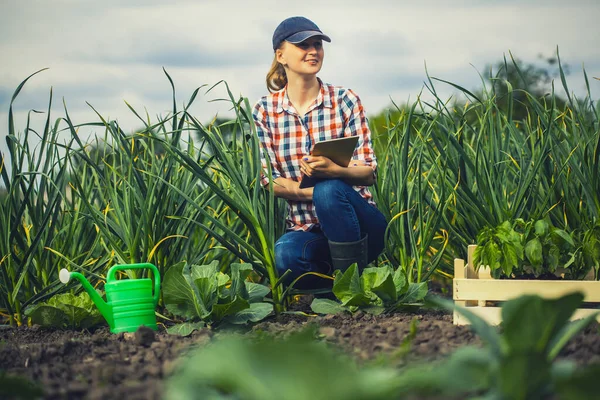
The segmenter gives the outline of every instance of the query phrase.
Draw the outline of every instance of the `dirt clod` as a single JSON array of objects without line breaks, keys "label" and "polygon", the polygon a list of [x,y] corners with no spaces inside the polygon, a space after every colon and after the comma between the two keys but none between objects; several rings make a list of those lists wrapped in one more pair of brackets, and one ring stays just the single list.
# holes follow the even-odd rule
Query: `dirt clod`
[{"label": "dirt clod", "polygon": [[136,344],[146,347],[150,347],[153,343],[155,339],[155,331],[148,327],[144,326],[140,326],[135,333],[135,340]]}]

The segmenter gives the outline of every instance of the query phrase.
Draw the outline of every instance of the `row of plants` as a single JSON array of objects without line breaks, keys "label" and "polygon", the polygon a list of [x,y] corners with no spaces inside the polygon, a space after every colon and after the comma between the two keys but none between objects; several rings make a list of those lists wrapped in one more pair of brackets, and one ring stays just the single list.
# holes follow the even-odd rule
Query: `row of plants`
[{"label": "row of plants", "polygon": [[[524,245],[531,240],[528,236],[537,221],[543,220],[557,232],[565,232],[571,237],[572,247],[561,249],[561,256],[571,260],[566,276],[576,279],[586,275],[592,267],[597,271],[600,252],[600,238],[598,234],[600,207],[600,189],[597,171],[600,167],[599,104],[592,102],[587,75],[583,72],[588,90],[586,98],[579,99],[570,93],[558,56],[560,77],[568,99],[567,106],[559,109],[554,89],[546,97],[536,98],[525,90],[513,91],[509,83],[502,99],[498,99],[494,86],[477,94],[450,82],[429,77],[427,89],[437,99],[432,103],[417,102],[410,107],[397,107],[385,124],[386,132],[379,133],[388,141],[379,140],[379,156],[387,163],[376,195],[391,210],[400,203],[388,216],[399,220],[390,226],[391,245],[396,253],[387,250],[393,263],[406,267],[407,262],[419,265],[421,258],[417,250],[426,251],[450,249],[450,253],[464,258],[468,244],[486,245],[490,240],[489,231],[499,231],[506,222],[514,227]],[[514,260],[513,266],[524,261],[534,264],[539,275],[549,270],[540,271],[539,265],[555,265],[552,260],[540,261],[537,249],[530,247],[534,261],[512,256],[510,246],[499,250],[487,260],[503,257]],[[434,85],[440,81],[461,91],[469,100],[460,107],[439,98]],[[530,105],[526,119],[514,120],[509,106],[505,112],[498,103],[512,104],[512,97],[527,97]],[[515,276],[507,264],[492,262],[495,275]],[[438,236],[438,245],[430,246],[429,238]],[[519,65],[515,62],[512,67],[520,74]],[[441,267],[445,270],[452,263],[444,262]],[[416,195],[418,201],[410,202],[411,197]],[[425,243],[421,248],[412,243]],[[396,196],[386,196],[390,192]]]},{"label": "row of plants", "polygon": [[[398,360],[391,356],[384,356],[360,366],[349,356],[336,351],[322,341],[317,340],[316,331],[310,329],[284,337],[265,335],[247,338],[233,336],[218,339],[188,354],[171,377],[166,382],[165,399],[189,399],[198,397],[216,399],[242,398],[251,400],[286,399],[350,399],[455,398],[513,400],[558,398],[575,400],[595,398],[598,392],[593,378],[600,372],[600,365],[578,366],[572,361],[556,359],[560,352],[573,337],[593,322],[597,314],[575,322],[568,321],[583,299],[582,293],[573,293],[554,300],[543,299],[537,296],[523,296],[505,303],[502,309],[504,325],[501,333],[478,316],[463,308],[456,309],[469,319],[475,332],[481,340],[482,346],[460,348],[442,361],[426,364],[411,364],[401,368],[394,367]],[[431,297],[430,301],[433,305],[453,310],[454,304],[445,300]]]},{"label": "row of plants", "polygon": [[[276,313],[284,311],[295,290],[284,288],[274,266],[274,242],[284,231],[285,202],[260,186],[261,167],[259,145],[247,99],[234,97],[224,81],[207,90],[223,90],[236,116],[231,120],[202,124],[189,110],[201,88],[196,89],[182,108],[177,107],[174,83],[165,71],[173,90],[172,112],[154,121],[127,105],[143,127],[130,135],[115,121],[106,120],[98,110],[96,122],[77,124],[72,121],[65,104],[63,117],[51,119],[52,91],[42,131],[31,127],[38,110],[29,112],[23,132],[16,131],[12,106],[30,76],[17,87],[9,106],[8,154],[2,154],[0,172],[6,192],[0,199],[0,309],[11,324],[25,324],[25,311],[67,289],[59,284],[58,271],[64,267],[84,273],[100,290],[108,268],[115,264],[154,262],[165,280],[181,269],[177,279],[202,265],[234,280],[232,266],[241,262],[252,266],[246,280],[269,287],[258,303],[267,301]],[[351,271],[335,276],[334,292],[344,309],[355,310],[358,306],[380,312],[421,300],[428,280],[434,276],[451,277],[454,257],[465,258],[467,245],[478,242],[481,260],[491,265],[496,276],[515,276],[527,270],[539,276],[563,267],[568,278],[580,278],[600,267],[600,162],[599,105],[592,102],[589,92],[584,99],[576,99],[569,91],[563,73],[561,81],[569,99],[565,108],[557,107],[554,93],[541,99],[524,92],[531,104],[527,119],[514,120],[510,109],[499,108],[494,87],[477,95],[453,83],[430,77],[425,88],[435,97],[433,102],[418,100],[387,115],[385,132],[374,129],[373,136],[379,171],[373,191],[376,202],[388,221],[385,249],[374,270]],[[254,303],[243,293],[222,289],[223,276],[219,275],[212,282],[222,282],[201,295],[203,311],[177,314],[164,290],[160,305],[189,323],[216,323],[212,307],[229,302],[251,308]],[[435,85],[441,82],[458,88],[470,100],[461,106],[438,97]],[[85,141],[79,135],[81,129],[98,129],[104,133]],[[144,276],[144,272],[133,270],[126,273],[132,278]],[[508,89],[502,101],[510,103],[514,93]]]}]

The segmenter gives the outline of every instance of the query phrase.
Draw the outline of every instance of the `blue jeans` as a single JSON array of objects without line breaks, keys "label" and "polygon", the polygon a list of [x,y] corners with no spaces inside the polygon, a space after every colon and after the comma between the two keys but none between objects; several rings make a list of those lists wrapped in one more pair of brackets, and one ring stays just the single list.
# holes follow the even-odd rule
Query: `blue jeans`
[{"label": "blue jeans", "polygon": [[[314,186],[313,201],[319,224],[312,227],[311,231],[288,231],[275,242],[275,255],[276,267],[280,276],[289,269],[291,271],[283,281],[288,286],[294,279],[307,272],[316,272],[324,274],[332,274],[331,259],[328,241],[341,242],[351,242],[358,241],[368,233],[368,262],[375,260],[384,248],[384,235],[387,223],[382,213],[374,206],[370,204],[348,184],[339,179],[322,180]],[[300,288],[311,288],[327,286],[327,280],[312,275],[299,279],[295,287]]]}]

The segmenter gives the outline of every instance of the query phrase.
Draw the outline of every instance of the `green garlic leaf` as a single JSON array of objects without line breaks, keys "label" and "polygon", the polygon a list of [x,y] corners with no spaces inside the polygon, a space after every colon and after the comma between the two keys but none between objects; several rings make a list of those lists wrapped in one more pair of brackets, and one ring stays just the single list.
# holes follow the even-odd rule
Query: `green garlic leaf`
[{"label": "green garlic leaf", "polygon": [[553,229],[552,232],[552,239],[554,243],[560,247],[564,247],[566,243],[571,248],[575,246],[575,244],[572,237],[566,231],[559,229]]}]

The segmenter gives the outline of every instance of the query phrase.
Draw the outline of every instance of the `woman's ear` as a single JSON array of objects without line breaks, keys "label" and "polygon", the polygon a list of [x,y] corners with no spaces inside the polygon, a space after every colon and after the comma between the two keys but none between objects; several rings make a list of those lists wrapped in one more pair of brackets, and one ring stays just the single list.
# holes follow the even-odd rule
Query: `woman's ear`
[{"label": "woman's ear", "polygon": [[284,66],[286,65],[285,58],[283,54],[283,52],[281,48],[280,48],[276,50],[276,58],[277,62],[278,62]]}]

